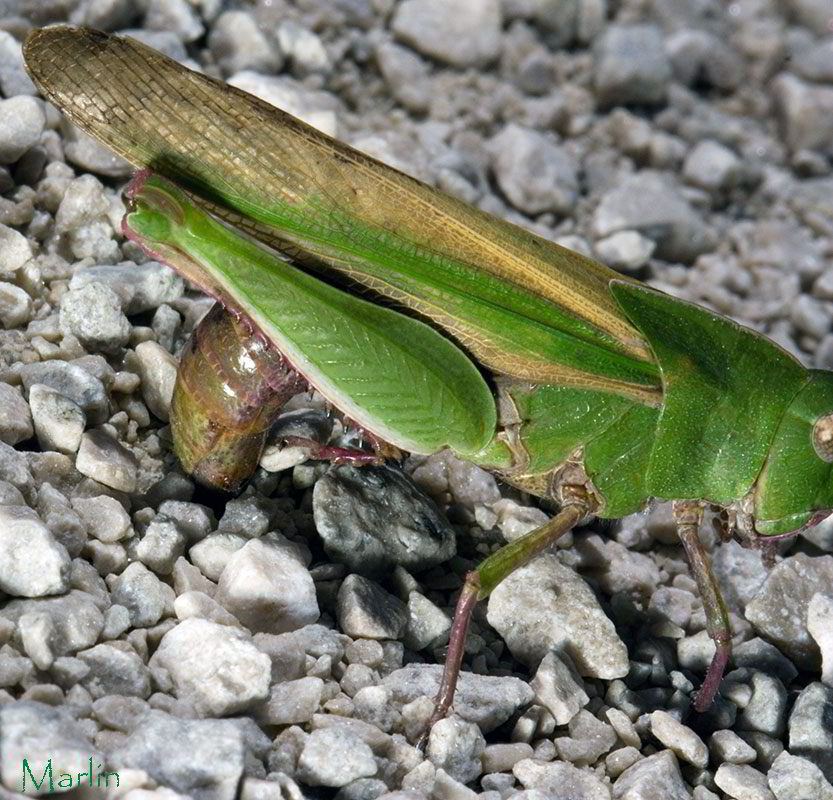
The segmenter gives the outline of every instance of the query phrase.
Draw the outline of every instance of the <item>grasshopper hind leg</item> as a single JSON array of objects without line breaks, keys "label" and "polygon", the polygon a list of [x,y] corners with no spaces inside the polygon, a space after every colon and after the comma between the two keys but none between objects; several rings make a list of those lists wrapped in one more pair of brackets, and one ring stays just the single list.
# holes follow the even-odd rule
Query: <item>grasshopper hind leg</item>
[{"label": "grasshopper hind leg", "polygon": [[687,559],[704,605],[708,633],[714,642],[716,649],[702,685],[694,699],[694,709],[699,712],[705,712],[714,701],[731,654],[732,633],[727,609],[709,558],[700,539],[699,530],[704,515],[701,504],[689,501],[678,501],[673,504],[673,513],[679,537],[686,553]]}]

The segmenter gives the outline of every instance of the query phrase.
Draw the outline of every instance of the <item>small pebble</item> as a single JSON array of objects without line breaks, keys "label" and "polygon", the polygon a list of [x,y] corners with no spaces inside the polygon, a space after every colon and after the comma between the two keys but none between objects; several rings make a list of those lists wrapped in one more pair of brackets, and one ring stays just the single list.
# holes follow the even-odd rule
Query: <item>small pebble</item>
[{"label": "small pebble", "polygon": [[42,450],[51,450],[71,454],[78,451],[86,424],[86,415],[75,401],[44,384],[34,384],[29,389],[29,403],[35,432]]},{"label": "small pebble", "polygon": [[128,493],[134,491],[136,487],[138,466],[135,456],[109,435],[100,430],[92,430],[83,434],[76,458],[76,467],[79,472],[111,488]]},{"label": "small pebble", "polygon": [[[31,437],[34,433],[32,417],[29,406],[22,396],[19,390],[3,382],[0,382],[0,440],[12,446]],[[0,243],[0,252],[3,247]]]},{"label": "small pebble", "polygon": [[62,594],[69,589],[71,562],[65,547],[57,542],[53,535],[33,510],[23,506],[0,506],[0,590],[17,597],[39,597]]},{"label": "small pebble", "polygon": [[306,739],[298,759],[298,778],[312,786],[342,787],[362,777],[371,777],[376,774],[378,767],[370,747],[351,733],[334,729],[313,730]]},{"label": "small pebble", "polygon": [[177,698],[189,701],[202,716],[223,716],[245,710],[268,696],[271,665],[269,657],[258,650],[247,633],[242,630],[196,618],[189,618],[181,622],[164,635],[150,662],[151,667],[160,666],[171,675]]},{"label": "small pebble", "polygon": [[[290,631],[316,621],[320,614],[313,582],[308,569],[299,557],[294,545],[278,534],[270,534],[259,539],[251,540],[231,554],[219,578],[216,600],[253,632],[280,633]],[[210,537],[199,544],[204,545]]]},{"label": "small pebble", "polygon": [[21,288],[11,283],[0,281],[0,323],[5,330],[24,326],[31,318],[33,306],[31,297]]},{"label": "small pebble", "polygon": [[111,543],[124,539],[132,533],[131,519],[120,502],[109,496],[102,495],[97,497],[86,498],[78,497],[72,500],[72,508],[78,512],[85,523],[90,534],[102,542]]},{"label": "small pebble", "polygon": [[399,599],[385,591],[376,583],[359,575],[349,575],[342,583],[338,593],[336,612],[340,629],[353,638],[384,639],[397,639],[404,635],[408,622],[408,610]]},{"label": "small pebble", "polygon": [[0,164],[11,164],[17,161],[23,154],[37,143],[44,128],[45,120],[42,103],[33,97],[20,95],[0,101],[0,151]]},{"label": "small pebble", "polygon": [[543,659],[530,685],[536,694],[536,701],[548,709],[558,725],[566,725],[590,699],[584,690],[583,684],[569,656],[551,651]]},{"label": "small pebble", "polygon": [[426,750],[426,755],[435,766],[442,769],[453,778],[464,784],[474,780],[481,774],[482,768],[481,759],[486,747],[486,742],[478,726],[455,717],[448,717],[434,724],[430,732]]},{"label": "small pebble", "polygon": [[774,795],[770,790],[765,775],[752,767],[747,765],[731,764],[721,764],[714,776],[714,780],[718,787],[735,800],[776,800]]},{"label": "small pebble", "polygon": [[423,54],[448,64],[459,67],[480,67],[492,61],[499,55],[501,45],[501,9],[498,0],[466,0],[434,2],[430,0],[405,0],[397,5],[390,27],[399,39]]}]

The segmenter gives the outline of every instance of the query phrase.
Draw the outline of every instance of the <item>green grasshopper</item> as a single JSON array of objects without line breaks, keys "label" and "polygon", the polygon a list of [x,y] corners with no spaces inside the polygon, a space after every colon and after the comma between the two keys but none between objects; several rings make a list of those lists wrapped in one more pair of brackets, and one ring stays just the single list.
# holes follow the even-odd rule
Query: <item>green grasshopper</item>
[{"label": "green grasshopper", "polygon": [[[833,507],[833,373],[808,370],[767,338],[698,306],[665,295],[399,173],[239,90],[193,72],[135,41],[84,29],[58,27],[32,32],[24,48],[27,67],[38,86],[76,124],[143,170],[130,188],[132,207],[123,224],[125,234],[202,286],[233,313],[212,313],[186,353],[175,393],[172,424],[177,452],[186,467],[211,484],[234,487],[254,468],[268,423],[289,395],[308,383],[382,445],[425,455],[445,448],[497,474],[508,483],[561,505],[549,523],[495,552],[466,577],[454,619],[444,675],[431,722],[443,718],[451,705],[472,608],[506,576],[588,517],[617,518],[643,509],[654,498],[672,501],[677,527],[704,602],[715,654],[694,705],[700,711],[712,704],[730,654],[729,616],[697,532],[706,507],[722,509],[727,531],[754,545],[811,524]],[[298,265],[339,278],[386,305],[366,299],[299,269]]]}]

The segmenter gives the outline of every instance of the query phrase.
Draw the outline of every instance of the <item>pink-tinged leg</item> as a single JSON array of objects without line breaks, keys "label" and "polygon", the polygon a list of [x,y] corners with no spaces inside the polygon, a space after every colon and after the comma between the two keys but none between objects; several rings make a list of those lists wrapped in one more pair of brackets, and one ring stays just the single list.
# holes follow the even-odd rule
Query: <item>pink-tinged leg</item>
[{"label": "pink-tinged leg", "polygon": [[673,511],[679,537],[684,547],[689,565],[704,605],[708,633],[715,643],[716,650],[703,683],[694,700],[694,709],[699,712],[705,712],[714,701],[731,654],[731,643],[732,633],[727,610],[709,558],[699,537],[699,530],[702,519],[702,508],[696,503],[686,501],[674,502]]},{"label": "pink-tinged leg", "polygon": [[418,746],[423,746],[433,725],[445,717],[451,707],[460,671],[470,619],[477,601],[488,596],[495,587],[514,570],[522,566],[570,530],[587,515],[590,509],[590,502],[580,495],[545,524],[513,542],[501,548],[483,561],[475,570],[468,573],[455,610],[444,669],[433,712],[425,732],[418,742]]}]

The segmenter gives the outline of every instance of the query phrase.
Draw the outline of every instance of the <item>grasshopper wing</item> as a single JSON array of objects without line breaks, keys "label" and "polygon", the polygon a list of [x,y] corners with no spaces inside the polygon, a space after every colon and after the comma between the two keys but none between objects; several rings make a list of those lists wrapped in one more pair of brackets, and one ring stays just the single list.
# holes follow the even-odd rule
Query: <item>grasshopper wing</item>
[{"label": "grasshopper wing", "polygon": [[649,347],[614,302],[607,285],[616,274],[595,262],[458,201],[340,143],[251,95],[192,71],[136,41],[87,29],[56,26],[31,33],[23,49],[28,70],[44,94],[64,111],[72,121],[131,162],[168,177],[224,219],[307,264],[324,266],[437,324],[494,372],[537,383],[562,383],[616,391],[644,401],[657,399],[661,381]]}]

